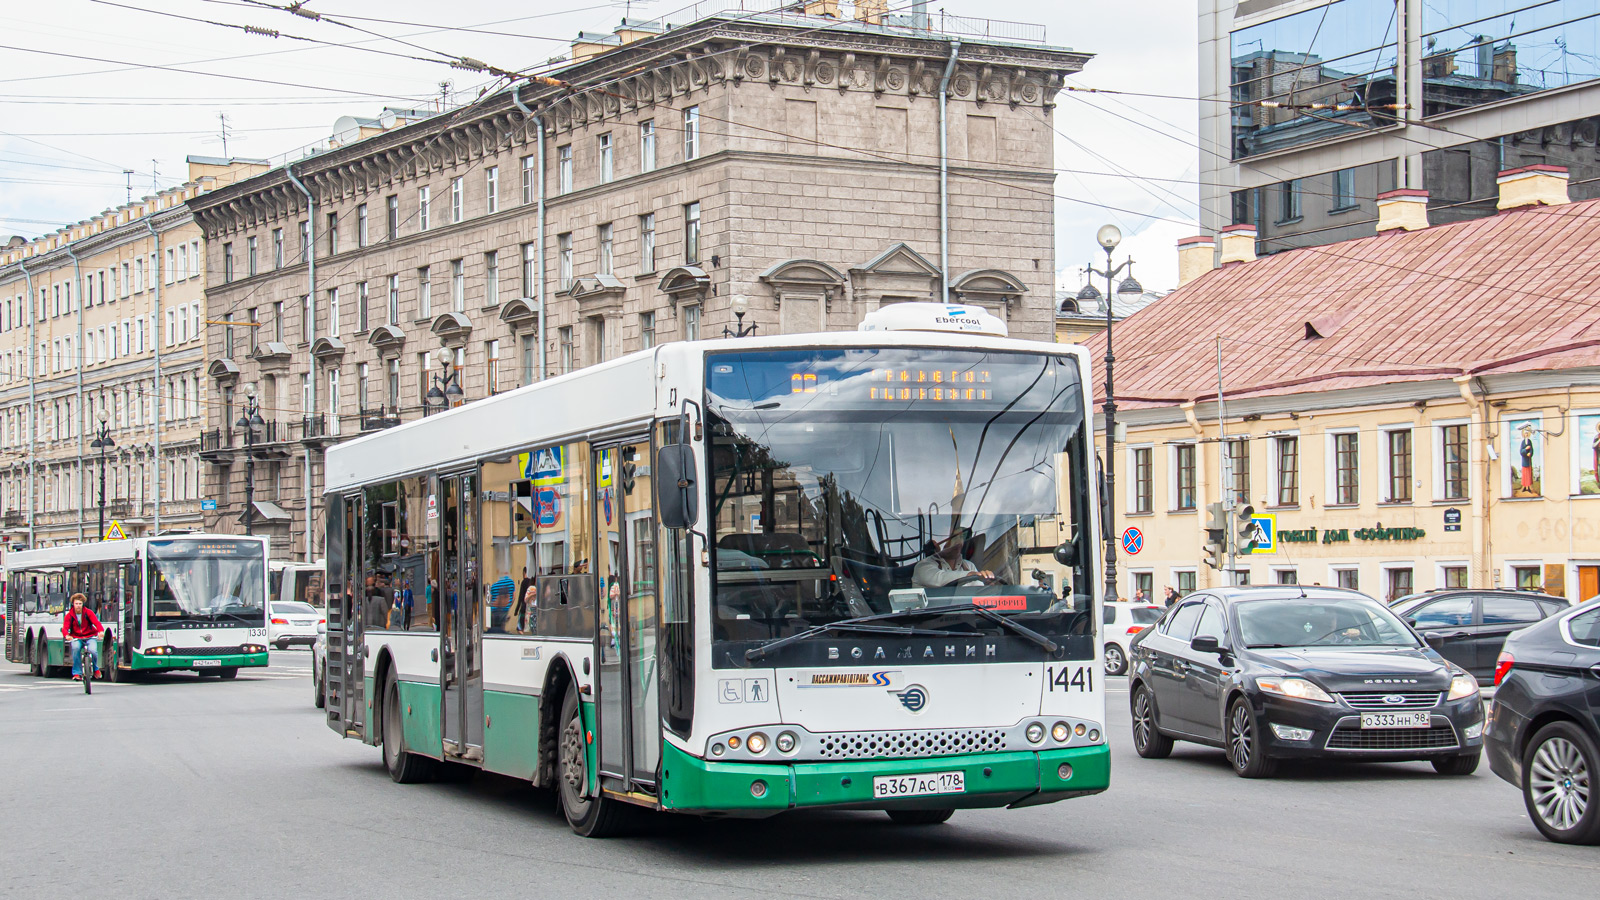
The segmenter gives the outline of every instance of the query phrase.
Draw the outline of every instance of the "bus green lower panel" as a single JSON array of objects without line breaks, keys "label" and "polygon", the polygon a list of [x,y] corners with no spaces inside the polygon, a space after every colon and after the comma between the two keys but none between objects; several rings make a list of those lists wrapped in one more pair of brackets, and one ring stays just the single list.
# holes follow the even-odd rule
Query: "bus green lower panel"
[{"label": "bus green lower panel", "polygon": [[442,746],[440,706],[440,687],[436,684],[401,681],[397,684],[403,720],[403,732],[407,750],[434,758],[442,758]]},{"label": "bus green lower panel", "polygon": [[[662,771],[662,800],[664,808],[687,811],[776,812],[789,808],[971,808],[1025,805],[1104,791],[1109,784],[1109,749],[1105,745],[1038,752],[989,753],[927,759],[878,760],[853,762],[774,764],[709,762],[691,756],[669,744],[664,747]],[[894,800],[873,799],[874,776],[962,771],[965,785],[964,793]]]},{"label": "bus green lower panel", "polygon": [[269,665],[267,652],[258,653],[200,657],[181,655],[148,655],[134,651],[131,669],[149,671],[175,669],[194,669],[197,659],[218,661],[216,666],[208,665],[200,668],[221,668],[256,667]]},{"label": "bus green lower panel", "polygon": [[533,780],[538,758],[540,699],[532,695],[485,690],[484,695],[485,729],[483,766],[486,770],[529,781]]}]

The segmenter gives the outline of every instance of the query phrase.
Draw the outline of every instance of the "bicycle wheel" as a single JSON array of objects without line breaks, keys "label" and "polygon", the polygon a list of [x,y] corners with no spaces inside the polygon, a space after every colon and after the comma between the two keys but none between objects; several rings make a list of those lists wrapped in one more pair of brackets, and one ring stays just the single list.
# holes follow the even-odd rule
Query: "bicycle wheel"
[{"label": "bicycle wheel", "polygon": [[96,665],[90,647],[86,645],[81,648],[79,657],[81,677],[85,695],[92,694],[92,684]]}]

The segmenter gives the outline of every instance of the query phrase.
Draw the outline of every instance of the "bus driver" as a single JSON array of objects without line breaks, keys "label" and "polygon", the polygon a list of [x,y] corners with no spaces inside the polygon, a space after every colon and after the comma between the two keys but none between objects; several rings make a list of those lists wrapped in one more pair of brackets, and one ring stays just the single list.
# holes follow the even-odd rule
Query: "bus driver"
[{"label": "bus driver", "polygon": [[958,529],[936,546],[930,543],[925,551],[928,555],[915,565],[912,576],[913,586],[922,589],[939,588],[955,585],[968,580],[980,580],[986,583],[992,583],[995,577],[990,570],[977,570],[973,563],[961,555],[971,534],[965,529]]}]

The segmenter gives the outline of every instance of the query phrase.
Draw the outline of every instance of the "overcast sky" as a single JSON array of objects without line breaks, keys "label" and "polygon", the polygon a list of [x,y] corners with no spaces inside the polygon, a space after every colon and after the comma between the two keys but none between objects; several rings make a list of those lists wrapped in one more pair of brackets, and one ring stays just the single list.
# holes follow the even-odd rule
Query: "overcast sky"
[{"label": "overcast sky", "polygon": [[[509,70],[526,70],[562,53],[578,30],[610,31],[622,16],[656,17],[687,6],[687,0],[605,3],[600,0],[456,0],[448,4],[415,0],[316,0],[305,5],[348,23],[316,22],[239,0],[56,0],[37,4],[8,3],[0,48],[0,233],[33,237],[125,202],[130,177],[135,197],[185,180],[187,154],[223,156],[221,114],[226,116],[229,155],[273,158],[326,137],[340,115],[374,116],[386,105],[425,106],[437,100],[444,80],[457,92],[471,92],[486,77],[406,57],[469,56]],[[1063,93],[1057,103],[1057,281],[1076,287],[1081,265],[1097,252],[1093,234],[1106,221],[1119,225],[1145,287],[1167,288],[1176,284],[1175,240],[1197,231],[1196,109],[1191,101]],[[1188,97],[1196,93],[1195,5],[1189,0],[1121,0],[1111,3],[1076,0],[931,0],[934,11],[1044,24],[1050,43],[1096,54],[1075,84]],[[244,33],[246,25],[278,30],[277,39]]]}]

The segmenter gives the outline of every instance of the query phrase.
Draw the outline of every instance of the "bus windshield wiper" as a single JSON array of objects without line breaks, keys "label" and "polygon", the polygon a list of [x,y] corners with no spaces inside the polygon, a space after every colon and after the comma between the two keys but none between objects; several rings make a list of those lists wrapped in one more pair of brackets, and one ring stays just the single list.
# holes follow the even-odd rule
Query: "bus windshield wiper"
[{"label": "bus windshield wiper", "polygon": [[901,617],[916,617],[958,614],[973,614],[989,620],[1038,645],[1050,653],[1057,653],[1061,648],[1056,642],[1045,636],[1013,621],[1009,618],[991,609],[973,604],[957,604],[945,606],[910,609],[869,617],[873,619],[885,619]]},{"label": "bus windshield wiper", "polygon": [[977,636],[979,632],[957,632],[945,630],[917,628],[910,626],[878,625],[871,622],[881,616],[868,616],[819,625],[785,637],[773,640],[745,652],[746,659],[752,661],[784,647],[830,631],[848,631],[860,633],[902,636],[937,636],[946,637],[952,635]]}]

